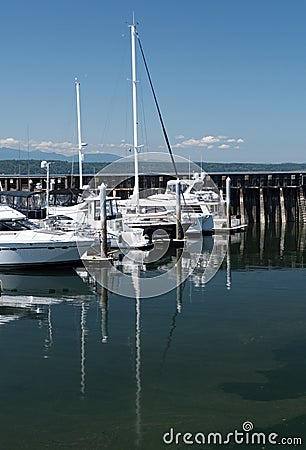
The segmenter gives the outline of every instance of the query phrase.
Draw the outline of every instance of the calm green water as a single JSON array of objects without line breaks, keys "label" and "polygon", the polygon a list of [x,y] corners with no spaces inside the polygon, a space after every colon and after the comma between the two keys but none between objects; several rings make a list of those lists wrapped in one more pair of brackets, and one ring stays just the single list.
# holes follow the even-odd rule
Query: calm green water
[{"label": "calm green water", "polygon": [[60,272],[0,274],[4,290],[0,308],[0,405],[1,449],[55,449],[156,450],[170,448],[197,448],[201,449],[228,448],[273,448],[273,445],[249,445],[245,444],[217,445],[184,444],[182,438],[167,445],[162,438],[172,427],[175,433],[227,433],[240,430],[245,421],[253,422],[255,432],[276,433],[281,437],[302,437],[304,445],[283,445],[282,448],[306,448],[306,269],[306,231],[293,226],[289,229],[250,229],[244,234],[232,238],[228,255],[214,278],[204,286],[199,273],[188,278],[181,288],[156,298],[140,300],[98,293],[74,272]]}]

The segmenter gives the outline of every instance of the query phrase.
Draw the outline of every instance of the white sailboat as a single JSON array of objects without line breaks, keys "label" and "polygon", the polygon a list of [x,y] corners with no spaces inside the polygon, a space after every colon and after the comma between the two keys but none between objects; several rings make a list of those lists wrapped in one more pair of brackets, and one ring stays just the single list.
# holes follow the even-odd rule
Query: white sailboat
[{"label": "white sailboat", "polygon": [[[87,231],[88,236],[92,236],[99,232],[101,227],[100,216],[100,203],[99,196],[88,192],[84,191],[83,201],[77,204],[69,206],[57,206],[49,207],[49,219],[48,224],[54,226],[58,229],[71,230],[75,230],[81,227],[83,231]],[[123,221],[122,217],[117,216],[116,198],[107,198],[106,203],[107,210],[112,212],[108,215],[107,228],[108,244],[110,248],[129,248],[146,249],[152,246],[144,235],[143,229],[132,229]],[[79,164],[80,189],[84,189],[83,180],[83,155],[82,150],[87,144],[82,141],[81,126],[80,89],[80,83],[75,79],[76,95],[77,117],[78,150]]]},{"label": "white sailboat", "polygon": [[[119,202],[119,206],[126,221],[131,227],[138,226],[143,227],[146,231],[161,228],[165,230],[171,237],[175,236],[176,221],[175,217],[176,211],[176,199],[165,195],[160,197],[156,196],[151,196],[147,198],[140,198],[139,191],[139,174],[138,153],[140,146],[138,142],[137,94],[136,51],[136,41],[137,35],[135,22],[130,26],[131,30],[131,46],[132,68],[132,92],[133,114],[133,143],[134,165],[134,186],[132,196],[126,201]],[[186,234],[199,233],[212,233],[213,229],[213,216],[205,205],[201,204],[197,209],[195,204],[186,206],[186,201],[184,201],[185,210],[182,211],[181,220],[181,224]],[[171,161],[175,164],[173,156],[171,153]]]}]

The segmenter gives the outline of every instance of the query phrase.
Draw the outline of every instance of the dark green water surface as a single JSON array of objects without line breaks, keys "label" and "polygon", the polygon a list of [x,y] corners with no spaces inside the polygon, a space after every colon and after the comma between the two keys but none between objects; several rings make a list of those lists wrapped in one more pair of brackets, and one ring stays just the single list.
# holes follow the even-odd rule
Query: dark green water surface
[{"label": "dark green water surface", "polygon": [[108,293],[108,302],[73,271],[12,273],[0,274],[4,291],[0,303],[0,353],[1,361],[0,384],[0,448],[4,450],[19,449],[133,450],[232,448],[248,449],[277,448],[281,445],[236,443],[225,445],[211,443],[184,443],[182,436],[168,444],[163,441],[163,435],[172,428],[174,433],[201,433],[207,436],[211,431],[225,435],[236,430],[241,432],[243,422],[252,422],[254,432],[277,433],[279,437],[300,437],[305,441],[303,445],[283,444],[280,448],[306,448],[306,269],[306,230],[293,226],[286,230],[275,227],[263,229],[250,228],[243,234],[232,238],[228,253],[219,271],[205,286],[199,276],[191,276],[184,283],[181,291],[175,290],[156,298],[135,300]]}]

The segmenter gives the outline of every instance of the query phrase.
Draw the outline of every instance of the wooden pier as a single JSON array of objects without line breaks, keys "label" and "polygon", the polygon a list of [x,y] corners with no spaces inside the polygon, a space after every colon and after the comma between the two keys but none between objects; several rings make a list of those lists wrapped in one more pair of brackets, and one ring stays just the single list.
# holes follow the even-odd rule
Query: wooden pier
[{"label": "wooden pier", "polygon": [[[292,172],[250,172],[246,173],[234,172],[232,173],[210,173],[209,176],[219,189],[225,193],[227,176],[231,178],[231,215],[240,215],[243,223],[276,223],[299,222],[306,223],[306,173]],[[30,190],[45,189],[47,177],[43,174],[26,176],[14,175],[0,175],[2,190]],[[140,189],[152,189],[152,191],[165,188],[167,181],[174,178],[174,176],[160,174],[149,175],[141,174],[139,178]],[[58,175],[51,177],[51,189],[79,188],[79,179],[77,175]],[[134,179],[131,175],[117,186],[116,193],[125,199],[133,192]],[[83,174],[83,183],[86,184],[94,180],[97,186],[101,183],[101,179],[96,175],[90,174]],[[110,181],[110,176],[104,176],[103,180],[107,185],[114,186],[114,175]],[[188,173],[181,177],[188,178]],[[123,176],[117,176],[119,180]]]},{"label": "wooden pier", "polygon": [[231,179],[231,213],[235,215],[241,215],[244,222],[251,223],[258,223],[262,222],[267,223],[306,222],[306,174],[294,172],[251,172],[245,173],[209,174],[219,189],[225,189],[226,179],[229,175]]}]

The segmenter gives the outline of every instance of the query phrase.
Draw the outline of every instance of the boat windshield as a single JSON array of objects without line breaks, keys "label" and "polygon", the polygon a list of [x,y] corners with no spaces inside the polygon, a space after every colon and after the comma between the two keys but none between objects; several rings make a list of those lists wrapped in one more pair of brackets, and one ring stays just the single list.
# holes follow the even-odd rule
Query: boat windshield
[{"label": "boat windshield", "polygon": [[19,220],[17,221],[0,221],[0,231],[17,231],[33,229],[36,229],[40,228],[33,223],[26,220]]},{"label": "boat windshield", "polygon": [[[165,207],[161,205],[152,205],[148,206],[144,205],[141,205],[140,208],[140,214],[144,214],[146,215],[153,214],[164,213],[167,211],[166,207]],[[137,212],[136,207],[130,207],[132,208],[127,208],[126,213],[129,214],[136,214]]]},{"label": "boat windshield", "polygon": [[[176,192],[176,183],[168,183],[167,186],[166,190],[166,194],[175,194]],[[188,184],[187,184],[182,181],[181,182],[181,191],[184,193],[188,188]]]},{"label": "boat windshield", "polygon": [[[117,203],[115,199],[107,199],[105,203],[106,207],[106,213],[107,219],[111,219],[116,217],[118,213],[118,208]],[[94,220],[96,221],[100,220],[100,200],[95,200],[94,203]]]},{"label": "boat windshield", "polygon": [[197,193],[203,189],[203,182],[194,182],[191,189],[190,188],[190,193]]}]

